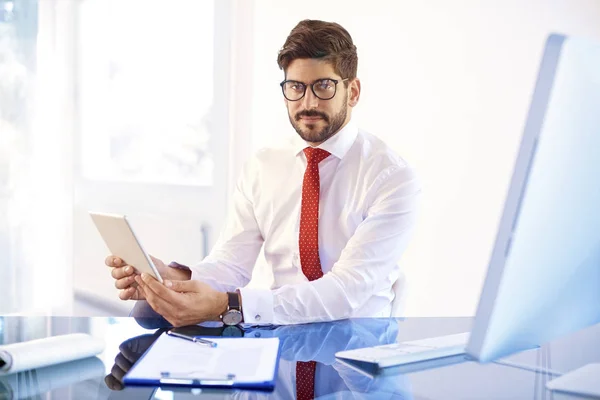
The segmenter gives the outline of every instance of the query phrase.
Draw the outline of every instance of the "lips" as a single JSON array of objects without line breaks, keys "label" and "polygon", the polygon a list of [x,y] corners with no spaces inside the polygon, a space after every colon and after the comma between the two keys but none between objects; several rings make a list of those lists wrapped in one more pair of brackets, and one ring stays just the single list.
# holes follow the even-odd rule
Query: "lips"
[{"label": "lips", "polygon": [[315,122],[323,119],[320,117],[301,117],[301,121],[302,120],[306,122]]}]

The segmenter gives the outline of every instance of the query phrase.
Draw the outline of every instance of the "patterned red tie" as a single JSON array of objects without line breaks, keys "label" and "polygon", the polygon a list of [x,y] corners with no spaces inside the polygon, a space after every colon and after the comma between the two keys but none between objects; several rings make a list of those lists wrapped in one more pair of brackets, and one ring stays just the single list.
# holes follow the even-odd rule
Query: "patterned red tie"
[{"label": "patterned red tie", "polygon": [[309,147],[304,150],[307,160],[307,167],[304,176],[302,191],[302,198],[300,220],[299,245],[300,259],[302,270],[306,277],[311,281],[319,278],[323,276],[319,257],[318,240],[319,196],[320,184],[318,164],[331,154],[326,151],[318,148]]},{"label": "patterned red tie", "polygon": [[[318,164],[331,154],[327,151],[316,148],[309,147],[304,150],[307,160],[307,166],[303,180],[299,240],[300,260],[303,273],[311,281],[323,277],[319,255],[318,244],[318,227],[320,182]],[[307,362],[297,362],[296,369],[296,394],[298,400],[308,400],[314,398],[314,385],[316,366],[316,362],[311,361]]]}]

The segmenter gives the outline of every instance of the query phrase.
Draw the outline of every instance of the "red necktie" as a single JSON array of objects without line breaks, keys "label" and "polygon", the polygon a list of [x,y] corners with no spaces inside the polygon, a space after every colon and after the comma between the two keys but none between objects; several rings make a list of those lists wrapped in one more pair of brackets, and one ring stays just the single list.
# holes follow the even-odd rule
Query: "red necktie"
[{"label": "red necktie", "polygon": [[[318,227],[320,182],[318,164],[331,154],[326,151],[316,148],[309,147],[304,150],[307,160],[307,166],[303,180],[299,240],[300,260],[303,273],[311,281],[323,277],[319,255],[318,244]],[[296,394],[298,400],[308,400],[314,398],[314,385],[316,366],[316,361],[297,362],[296,369]]]},{"label": "red necktie", "polygon": [[311,281],[319,278],[323,276],[319,257],[318,240],[319,196],[320,184],[318,164],[330,154],[326,151],[318,148],[309,147],[304,150],[307,160],[307,167],[304,176],[302,191],[302,198],[300,220],[299,245],[300,259],[302,270],[306,277]]},{"label": "red necktie", "polygon": [[309,361],[307,362],[297,362],[296,369],[296,400],[310,400],[314,399],[314,385],[316,366],[316,361]]}]

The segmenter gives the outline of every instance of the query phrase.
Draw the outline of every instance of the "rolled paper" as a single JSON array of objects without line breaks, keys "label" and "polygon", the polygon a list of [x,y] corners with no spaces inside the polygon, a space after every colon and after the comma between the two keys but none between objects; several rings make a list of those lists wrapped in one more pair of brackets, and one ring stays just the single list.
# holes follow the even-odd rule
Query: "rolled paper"
[{"label": "rolled paper", "polygon": [[4,375],[66,362],[85,358],[97,355],[104,350],[104,342],[87,334],[79,333],[70,334],[55,336],[23,342],[5,345],[0,345],[0,375]]},{"label": "rolled paper", "polygon": [[102,378],[105,374],[105,370],[103,362],[98,357],[89,357],[84,359],[67,362],[56,365],[0,376],[0,399],[8,399],[15,400],[32,398],[43,394],[52,390],[69,386],[90,379]]}]

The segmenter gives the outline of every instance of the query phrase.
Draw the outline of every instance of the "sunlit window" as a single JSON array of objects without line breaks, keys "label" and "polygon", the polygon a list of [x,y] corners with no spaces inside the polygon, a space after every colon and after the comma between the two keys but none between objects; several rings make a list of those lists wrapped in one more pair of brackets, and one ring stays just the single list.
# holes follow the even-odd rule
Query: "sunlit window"
[{"label": "sunlit window", "polygon": [[0,278],[0,292],[2,296],[0,303],[0,312],[13,312],[18,302],[18,288],[23,281],[21,277],[29,273],[22,261],[23,256],[22,223],[27,211],[26,206],[29,192],[26,179],[29,171],[31,147],[31,123],[33,115],[36,71],[37,1],[17,0],[0,0]]},{"label": "sunlit window", "polygon": [[81,6],[79,54],[80,69],[79,102],[82,158],[81,163],[83,177],[90,179],[190,185],[212,185],[213,157],[209,145],[213,92],[219,88],[213,88],[214,18],[214,5],[212,1],[85,0]]}]

